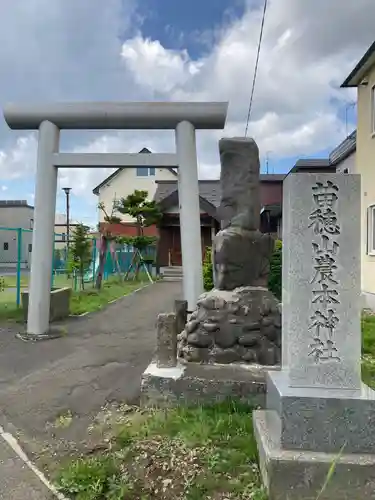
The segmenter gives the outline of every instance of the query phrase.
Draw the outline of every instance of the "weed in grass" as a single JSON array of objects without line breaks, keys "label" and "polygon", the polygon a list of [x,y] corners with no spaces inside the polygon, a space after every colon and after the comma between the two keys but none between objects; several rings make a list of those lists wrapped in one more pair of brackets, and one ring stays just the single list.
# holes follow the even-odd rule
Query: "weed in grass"
[{"label": "weed in grass", "polygon": [[108,491],[106,495],[106,500],[123,500],[129,498],[130,495],[133,495],[136,490],[136,486],[128,474],[126,473],[119,477],[115,476],[109,480],[108,487]]},{"label": "weed in grass", "polygon": [[70,410],[69,409],[66,413],[59,415],[55,421],[55,424],[54,424],[56,428],[67,428],[71,425],[73,418],[72,414]]},{"label": "weed in grass", "polygon": [[106,494],[113,483],[115,477],[119,475],[119,469],[113,457],[107,456],[99,457],[84,458],[73,461],[67,468],[63,469],[57,480],[57,485],[59,490],[66,494],[71,494],[75,495],[76,500],[94,500],[102,498]]}]

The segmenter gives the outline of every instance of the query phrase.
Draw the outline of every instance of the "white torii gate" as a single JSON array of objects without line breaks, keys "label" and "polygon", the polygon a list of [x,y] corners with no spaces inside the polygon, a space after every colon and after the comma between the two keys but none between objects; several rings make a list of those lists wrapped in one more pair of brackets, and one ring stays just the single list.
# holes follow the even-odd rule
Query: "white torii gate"
[{"label": "white torii gate", "polygon": [[[126,102],[37,104],[7,104],[4,109],[5,120],[11,129],[25,130],[39,129],[37,161],[33,242],[33,254],[31,269],[27,332],[33,335],[44,335],[49,331],[50,292],[58,168],[129,167],[146,166],[178,168],[178,182],[183,272],[183,289],[189,312],[195,308],[198,297],[203,291],[198,177],[195,129],[223,129],[226,119],[228,102]],[[175,129],[177,154],[173,154],[73,153],[59,153],[59,136],[62,129]]]}]

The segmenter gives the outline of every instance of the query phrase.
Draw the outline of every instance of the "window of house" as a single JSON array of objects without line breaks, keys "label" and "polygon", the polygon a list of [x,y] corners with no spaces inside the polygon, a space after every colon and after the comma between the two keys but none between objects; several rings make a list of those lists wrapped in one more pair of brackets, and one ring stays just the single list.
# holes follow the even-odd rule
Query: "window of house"
[{"label": "window of house", "polygon": [[32,244],[28,244],[28,252],[31,253],[32,251]]},{"label": "window of house", "polygon": [[373,205],[368,208],[368,221],[367,242],[367,253],[370,255],[375,255],[375,205]]},{"label": "window of house", "polygon": [[375,134],[375,84],[372,88],[371,93],[371,128],[372,134]]},{"label": "window of house", "polygon": [[4,242],[3,247],[4,250],[8,250],[9,248],[9,243],[8,242]]},{"label": "window of house", "polygon": [[137,167],[137,176],[140,177],[155,176],[155,167]]},{"label": "window of house", "polygon": [[60,236],[62,236],[62,241],[65,242],[66,240],[66,234],[64,233]]},{"label": "window of house", "polygon": [[148,167],[137,167],[137,177],[145,177],[149,175],[149,171]]},{"label": "window of house", "polygon": [[30,219],[30,229],[33,229],[34,225],[34,219]]}]

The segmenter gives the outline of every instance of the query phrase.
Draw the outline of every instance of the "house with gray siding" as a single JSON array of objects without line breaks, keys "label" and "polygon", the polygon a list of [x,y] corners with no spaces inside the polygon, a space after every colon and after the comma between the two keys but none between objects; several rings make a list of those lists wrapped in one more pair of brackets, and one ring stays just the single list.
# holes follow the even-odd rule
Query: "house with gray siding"
[{"label": "house with gray siding", "polygon": [[[21,267],[25,269],[30,267],[32,250],[32,233],[34,218],[34,207],[29,205],[26,200],[0,200],[0,268],[15,268],[18,260],[18,237],[20,232],[22,232],[21,245]],[[18,231],[19,227],[23,231]]]}]

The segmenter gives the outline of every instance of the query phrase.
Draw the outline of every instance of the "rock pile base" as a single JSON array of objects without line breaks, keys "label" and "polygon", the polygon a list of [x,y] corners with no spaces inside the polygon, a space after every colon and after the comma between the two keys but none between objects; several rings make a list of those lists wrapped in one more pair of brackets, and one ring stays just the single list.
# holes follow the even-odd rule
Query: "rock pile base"
[{"label": "rock pile base", "polygon": [[178,336],[178,353],[179,357],[191,362],[212,363],[254,363],[267,366],[280,364],[281,354],[281,317],[280,304],[270,291],[262,287],[247,286],[228,291],[215,289],[200,296],[197,306],[185,328]]}]

